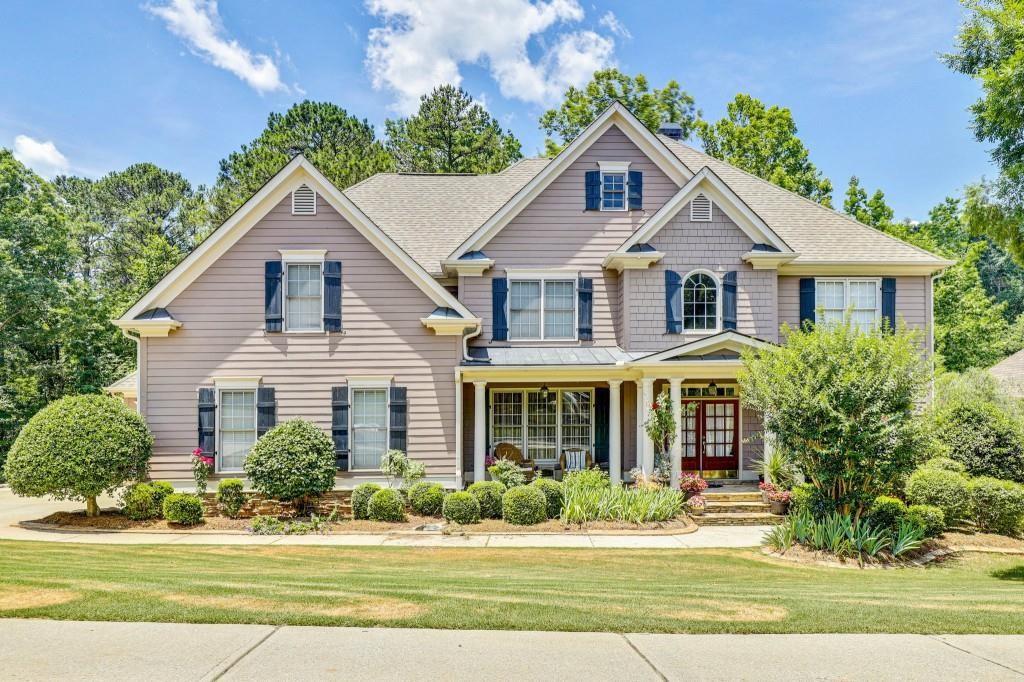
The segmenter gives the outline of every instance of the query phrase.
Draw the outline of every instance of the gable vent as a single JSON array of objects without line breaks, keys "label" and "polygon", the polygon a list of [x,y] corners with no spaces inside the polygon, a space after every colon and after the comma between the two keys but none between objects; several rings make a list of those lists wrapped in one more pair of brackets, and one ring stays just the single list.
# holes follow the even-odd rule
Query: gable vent
[{"label": "gable vent", "polygon": [[712,202],[703,194],[699,194],[692,199],[690,206],[690,221],[708,222],[712,220]]},{"label": "gable vent", "polygon": [[311,188],[304,184],[292,192],[292,215],[316,215],[316,192]]}]

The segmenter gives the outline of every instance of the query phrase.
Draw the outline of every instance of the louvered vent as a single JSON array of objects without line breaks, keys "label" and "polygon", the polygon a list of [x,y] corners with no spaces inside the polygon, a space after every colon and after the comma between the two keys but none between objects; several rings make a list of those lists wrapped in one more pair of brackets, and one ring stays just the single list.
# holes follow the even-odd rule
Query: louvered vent
[{"label": "louvered vent", "polygon": [[707,222],[712,220],[712,202],[703,194],[699,194],[691,200],[691,211],[690,220],[697,222]]},{"label": "louvered vent", "polygon": [[316,215],[316,194],[313,189],[304,184],[292,192],[292,215]]}]

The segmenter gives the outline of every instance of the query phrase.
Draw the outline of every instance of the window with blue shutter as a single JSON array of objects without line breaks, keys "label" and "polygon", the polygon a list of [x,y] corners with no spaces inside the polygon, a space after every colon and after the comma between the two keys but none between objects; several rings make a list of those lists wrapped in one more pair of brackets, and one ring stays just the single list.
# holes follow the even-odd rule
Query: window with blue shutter
[{"label": "window with blue shutter", "polygon": [[343,471],[349,469],[349,455],[350,451],[349,438],[349,394],[348,385],[332,387],[332,438],[334,445],[336,457],[336,468]]},{"label": "window with blue shutter", "polygon": [[737,330],[737,274],[735,271],[725,272],[722,280],[723,294],[723,312],[722,323],[723,329],[730,330]]},{"label": "window with blue shutter", "polygon": [[214,457],[216,452],[216,412],[217,408],[216,395],[216,388],[198,388],[198,447],[204,455]]},{"label": "window with blue shutter", "polygon": [[643,181],[643,173],[640,171],[628,171],[628,210],[642,210]]},{"label": "window with blue shutter", "polygon": [[896,327],[896,278],[883,278],[881,289],[881,316],[887,320],[886,323],[891,331],[895,331]]},{"label": "window with blue shutter", "polygon": [[407,412],[408,404],[406,387],[392,386],[390,390],[389,403],[389,448],[402,451],[407,453],[407,427],[408,419]]},{"label": "window with blue shutter", "polygon": [[585,174],[585,210],[601,210],[601,171],[587,171]]},{"label": "window with blue shutter", "polygon": [[268,431],[276,426],[276,403],[275,390],[273,387],[261,386],[257,389],[257,438],[261,437]]},{"label": "window with blue shutter", "polygon": [[500,278],[496,277],[492,279],[492,341],[508,341],[508,334],[507,304],[508,294],[508,282],[507,278]]},{"label": "window with blue shutter", "polygon": [[582,341],[593,341],[593,280],[589,278],[579,278],[577,287],[578,305],[578,338]]},{"label": "window with blue shutter", "polygon": [[324,330],[328,332],[340,332],[342,328],[342,261],[325,261],[323,267],[323,284],[324,288],[323,319]]},{"label": "window with blue shutter", "polygon": [[665,271],[665,278],[666,331],[669,333],[682,333],[682,278],[677,272],[671,271]]},{"label": "window with blue shutter", "polygon": [[594,462],[607,471],[609,460],[609,428],[610,394],[609,389],[605,387],[596,387],[594,393]]},{"label": "window with blue shutter", "polygon": [[283,332],[282,261],[266,261],[265,266],[265,328],[267,332]]},{"label": "window with blue shutter", "polygon": [[816,283],[814,278],[800,278],[799,283],[800,328],[804,329],[809,325],[813,325],[815,321],[815,309],[816,305],[815,301]]}]

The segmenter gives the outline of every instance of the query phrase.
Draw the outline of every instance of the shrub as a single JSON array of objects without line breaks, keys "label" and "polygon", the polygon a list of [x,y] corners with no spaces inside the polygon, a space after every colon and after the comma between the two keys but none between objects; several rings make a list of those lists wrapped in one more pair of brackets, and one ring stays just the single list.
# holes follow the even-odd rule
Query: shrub
[{"label": "shrub", "polygon": [[969,517],[971,500],[967,477],[961,474],[945,470],[924,468],[916,470],[909,478],[906,485],[906,495],[908,503],[916,505],[922,504],[935,506],[942,510],[947,524],[952,525]]},{"label": "shrub", "polygon": [[547,517],[547,500],[545,494],[538,488],[531,486],[520,486],[508,490],[502,497],[502,517],[506,522],[516,525],[531,525],[543,522]]},{"label": "shrub", "polygon": [[188,526],[199,524],[203,517],[203,506],[200,498],[194,495],[185,493],[174,493],[166,497],[163,502],[163,517],[170,522]]},{"label": "shrub", "polygon": [[367,515],[370,520],[389,522],[400,522],[405,520],[405,506],[403,498],[396,490],[386,488],[377,491],[369,498],[367,506]]},{"label": "shrub", "polygon": [[980,529],[991,532],[1008,535],[1015,535],[1021,530],[1024,523],[1024,486],[1011,482],[988,477],[979,477],[970,481],[970,490],[973,502],[974,520]]},{"label": "shrub", "polygon": [[442,512],[445,519],[450,522],[462,525],[478,523],[481,517],[481,509],[477,497],[467,491],[449,493],[444,499]]},{"label": "shrub", "polygon": [[487,469],[493,480],[499,482],[504,485],[506,489],[524,485],[526,480],[525,475],[518,464],[506,459],[500,459]]},{"label": "shrub", "polygon": [[157,495],[153,487],[146,483],[137,483],[125,489],[121,497],[122,514],[127,518],[133,520],[146,520],[161,516],[162,508],[158,506],[156,501]]},{"label": "shrub", "polygon": [[934,419],[934,435],[946,449],[951,457],[965,465],[968,473],[975,476],[987,476],[1024,483],[1024,433],[1019,422],[1009,413],[995,404],[973,400],[955,402],[935,412]]},{"label": "shrub", "polygon": [[259,515],[252,518],[248,529],[250,533],[257,535],[272,535],[285,534],[287,528],[285,523],[274,516]]},{"label": "shrub", "polygon": [[85,500],[88,516],[98,516],[99,510],[95,500],[98,495],[112,493],[127,482],[141,479],[147,470],[153,439],[142,417],[114,398],[96,395],[66,397],[49,404],[30,419],[21,430],[9,452],[5,467],[5,474],[12,491],[20,496],[38,496],[49,495],[57,499]]},{"label": "shrub", "polygon": [[966,472],[966,467],[960,462],[948,457],[934,457],[924,462],[919,468],[928,469],[938,469],[962,474]]},{"label": "shrub", "polygon": [[546,510],[547,518],[558,518],[561,513],[563,501],[563,497],[562,484],[550,478],[537,478],[531,485],[537,487],[545,495],[546,501]]},{"label": "shrub", "polygon": [[382,456],[380,466],[381,470],[388,478],[388,485],[393,488],[394,479],[401,479],[403,488],[407,488],[425,476],[425,466],[422,462],[409,459],[405,452],[395,449],[390,449]]},{"label": "shrub", "polygon": [[409,487],[408,494],[411,507],[416,513],[425,516],[435,516],[440,513],[444,498],[444,487],[439,483],[433,483],[421,481]]},{"label": "shrub", "polygon": [[919,527],[924,529],[925,537],[936,537],[940,535],[944,532],[946,527],[945,516],[941,508],[931,505],[910,505],[907,509],[906,519]]},{"label": "shrub", "polygon": [[236,518],[245,502],[244,489],[244,484],[242,480],[235,478],[229,478],[220,481],[216,495],[217,500],[220,506],[226,515],[231,518]]},{"label": "shrub", "polygon": [[333,488],[336,474],[336,459],[333,442],[323,431],[310,422],[300,419],[294,419],[278,425],[259,438],[245,460],[244,469],[254,488],[268,497],[284,500],[293,500],[319,495]]},{"label": "shrub", "polygon": [[378,491],[382,489],[380,485],[373,483],[363,483],[356,486],[353,491],[351,497],[351,504],[354,520],[364,520],[368,519],[368,511],[367,507],[370,497]]},{"label": "shrub", "polygon": [[469,485],[468,492],[476,498],[479,504],[481,517],[495,519],[502,518],[502,498],[507,489],[505,485],[498,481],[479,481]]},{"label": "shrub", "polygon": [[576,486],[563,487],[564,498],[562,520],[567,523],[583,523],[593,521],[623,521],[633,523],[661,522],[673,519],[682,511],[683,495],[680,491],[664,487],[624,488],[620,486],[605,488],[592,488]]},{"label": "shrub", "polygon": [[566,473],[563,480],[563,486],[565,489],[572,488],[600,489],[610,487],[610,481],[607,473],[595,467],[595,468],[573,471]]},{"label": "shrub", "polygon": [[902,500],[889,496],[878,496],[868,510],[867,521],[876,528],[886,528],[895,531],[907,513],[907,506]]},{"label": "shrub", "polygon": [[172,484],[166,481],[153,481],[148,484],[153,490],[154,502],[159,514],[162,514],[162,509],[163,501],[168,495],[173,494],[175,490]]}]

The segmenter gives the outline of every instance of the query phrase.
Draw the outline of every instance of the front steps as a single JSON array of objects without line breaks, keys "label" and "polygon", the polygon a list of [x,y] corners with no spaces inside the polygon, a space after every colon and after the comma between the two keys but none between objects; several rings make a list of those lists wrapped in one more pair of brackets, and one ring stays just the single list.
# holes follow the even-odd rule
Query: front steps
[{"label": "front steps", "polygon": [[769,504],[762,501],[762,497],[760,491],[750,491],[744,486],[731,486],[727,484],[719,488],[705,490],[703,494],[707,502],[704,515],[691,517],[698,526],[777,525],[785,517],[771,514]]}]

